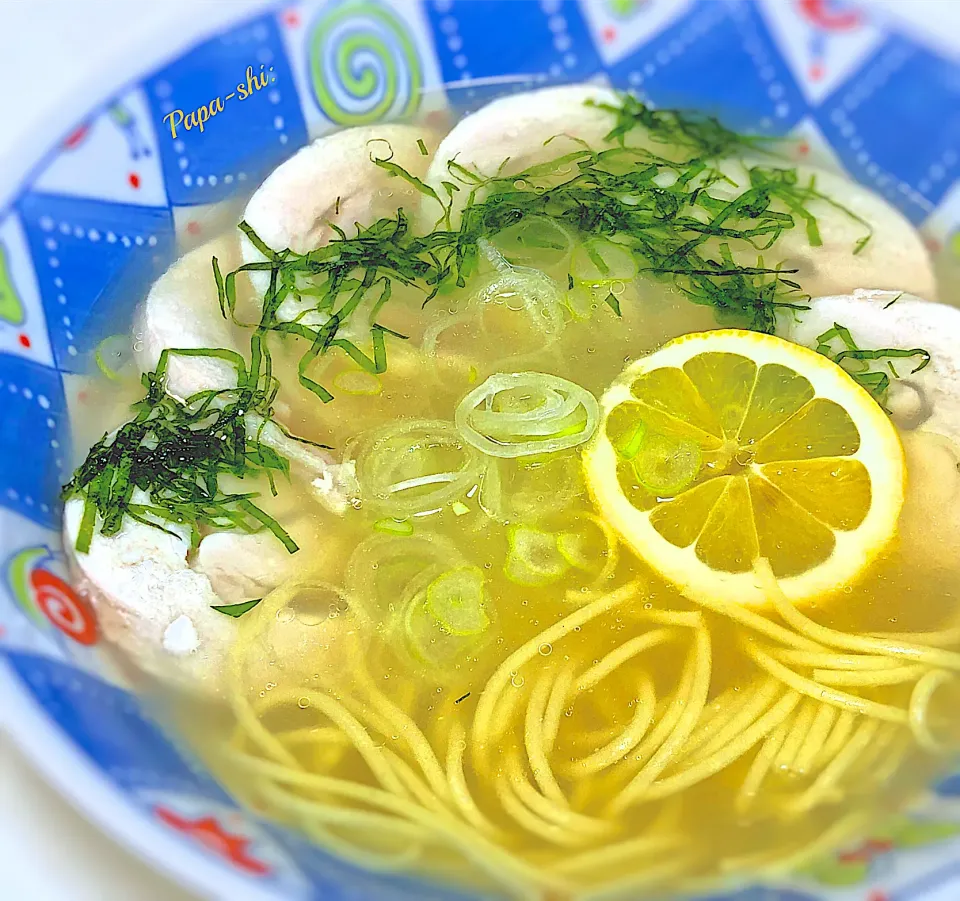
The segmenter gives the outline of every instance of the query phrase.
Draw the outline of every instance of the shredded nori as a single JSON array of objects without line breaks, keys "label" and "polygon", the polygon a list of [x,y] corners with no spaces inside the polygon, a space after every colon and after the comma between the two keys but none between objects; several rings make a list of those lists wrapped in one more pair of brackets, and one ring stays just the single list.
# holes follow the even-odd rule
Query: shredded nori
[{"label": "shredded nori", "polygon": [[[141,377],[146,395],[132,407],[135,417],[98,441],[60,493],[63,501],[75,496],[84,498],[84,511],[76,543],[77,551],[87,552],[96,527],[105,536],[118,534],[125,517],[177,534],[168,527],[175,525],[188,528],[192,547],[199,543],[203,530],[231,529],[252,533],[268,528],[292,554],[298,546],[277,522],[253,502],[257,492],[233,493],[222,490],[219,477],[229,474],[239,478],[264,474],[275,494],[274,474],[289,475],[288,460],[247,433],[246,414],[268,413],[273,393],[257,387],[255,375],[237,353],[221,350],[163,351],[156,370]],[[201,391],[182,402],[165,391],[166,368],[171,354],[216,356],[237,366],[239,388],[220,391]],[[134,498],[137,488],[149,498],[145,503]]]}]

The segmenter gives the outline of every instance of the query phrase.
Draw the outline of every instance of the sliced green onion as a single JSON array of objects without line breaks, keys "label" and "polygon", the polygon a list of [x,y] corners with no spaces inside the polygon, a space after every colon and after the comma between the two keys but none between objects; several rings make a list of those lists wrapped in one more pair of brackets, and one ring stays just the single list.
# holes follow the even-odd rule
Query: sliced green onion
[{"label": "sliced green onion", "polygon": [[373,525],[374,530],[384,534],[390,534],[400,536],[408,536],[413,534],[414,530],[413,524],[408,520],[399,520],[391,518],[384,518],[376,521]]},{"label": "sliced green onion", "polygon": [[482,634],[491,622],[485,608],[483,572],[479,568],[470,566],[445,573],[430,583],[426,590],[426,609],[446,632],[459,637]]},{"label": "sliced green onion", "polygon": [[465,566],[439,574],[425,588],[414,593],[406,602],[403,615],[403,640],[407,651],[416,661],[433,669],[447,669],[457,666],[491,640],[494,634],[491,610],[486,601],[483,589],[483,573],[475,567]]},{"label": "sliced green onion", "polygon": [[333,378],[333,384],[341,393],[354,396],[375,396],[383,392],[382,384],[378,375],[358,368],[342,370]]},{"label": "sliced green onion", "polygon": [[465,504],[459,501],[453,503],[451,508],[455,515],[459,517],[467,514],[470,512],[470,508]]},{"label": "sliced green onion", "polygon": [[692,440],[653,433],[648,433],[633,460],[633,467],[637,478],[641,485],[658,496],[674,496],[692,484],[700,470],[702,455],[700,446]]},{"label": "sliced green onion", "polygon": [[626,460],[633,460],[643,445],[646,435],[647,430],[645,425],[642,420],[638,420],[631,426],[625,432],[614,445],[617,452],[620,457]]},{"label": "sliced green onion", "polygon": [[573,251],[570,268],[571,275],[576,279],[587,284],[603,283],[607,285],[615,281],[627,282],[633,280],[639,271],[635,256],[624,246],[602,238],[595,238],[586,241],[576,247]]},{"label": "sliced green onion", "polygon": [[538,454],[548,454],[578,446],[592,437],[599,420],[599,408],[596,400],[588,391],[568,380],[542,372],[496,373],[467,395],[458,406],[456,413],[457,428],[468,443],[487,455],[505,458],[513,458]]},{"label": "sliced green onion", "polygon": [[518,522],[529,522],[566,509],[579,497],[583,496],[585,490],[579,456],[574,450],[547,455],[541,460],[534,457],[507,459],[490,459],[482,478],[479,496],[480,506],[489,517],[505,525]]},{"label": "sliced green onion", "polygon": [[559,551],[556,534],[528,526],[515,526],[508,531],[508,552],[504,568],[505,576],[514,583],[534,587],[541,587],[552,583],[563,577],[570,567]]},{"label": "sliced green onion", "polygon": [[119,334],[110,336],[102,340],[97,346],[94,353],[94,360],[101,373],[107,378],[115,381],[121,379],[121,370],[130,363],[132,350],[129,336]]},{"label": "sliced green onion", "polygon": [[591,513],[585,512],[580,514],[562,531],[557,536],[557,551],[569,565],[594,577],[594,585],[604,581],[612,575],[618,563],[618,539],[615,531],[605,520]]},{"label": "sliced green onion", "polygon": [[562,263],[570,254],[573,242],[570,233],[555,221],[542,216],[531,216],[493,236],[492,242],[508,261],[515,266],[529,266],[535,264],[540,267],[549,267]]},{"label": "sliced green onion", "polygon": [[600,305],[593,288],[578,282],[564,295],[564,303],[576,320],[585,321],[590,319]]},{"label": "sliced green onion", "polygon": [[481,465],[478,455],[451,424],[443,421],[418,420],[398,423],[361,437],[351,450],[356,453],[357,474],[362,502],[399,520],[415,514],[438,510],[461,497],[479,481]]},{"label": "sliced green onion", "polygon": [[344,579],[345,591],[369,616],[372,621],[391,629],[400,616],[404,600],[410,597],[440,573],[468,565],[467,561],[452,542],[438,535],[419,530],[413,535],[380,534],[371,536],[359,544],[347,562]]}]

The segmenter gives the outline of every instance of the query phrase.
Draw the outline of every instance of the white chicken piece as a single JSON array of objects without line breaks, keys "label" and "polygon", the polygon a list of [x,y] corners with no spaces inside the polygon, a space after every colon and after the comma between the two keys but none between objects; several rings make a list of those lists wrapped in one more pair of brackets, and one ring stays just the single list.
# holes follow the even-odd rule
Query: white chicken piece
[{"label": "white chicken piece", "polygon": [[778,332],[790,341],[816,348],[818,337],[837,323],[848,328],[859,348],[871,350],[888,348],[903,349],[922,349],[930,353],[930,363],[917,373],[910,373],[921,361],[920,357],[891,361],[900,377],[891,379],[887,405],[897,426],[906,430],[921,428],[960,442],[960,309],[941,304],[931,303],[915,296],[876,290],[857,290],[848,295],[815,298],[809,310],[793,314],[780,314]]},{"label": "white chicken piece", "polygon": [[[393,218],[401,208],[412,221],[416,218],[423,194],[406,180],[376,165],[374,159],[393,162],[417,179],[425,176],[437,138],[429,129],[403,124],[386,124],[351,128],[317,139],[275,169],[252,196],[243,217],[265,245],[275,250],[289,249],[300,254],[322,247],[337,235],[336,226],[352,237],[358,224],[365,227],[382,218]],[[241,252],[245,263],[263,262],[266,258],[246,236],[241,237]],[[252,282],[261,295],[269,288],[269,272],[250,272]],[[299,312],[290,300],[277,312],[281,319],[292,319]]]},{"label": "white chicken piece", "polygon": [[[545,88],[499,98],[462,119],[441,142],[424,179],[442,199],[448,196],[441,182],[457,182],[447,167],[450,161],[488,177],[499,174],[507,176],[581,148],[584,142],[593,149],[603,149],[604,138],[616,124],[611,112],[591,106],[588,102],[617,105],[619,100],[612,90],[598,85],[580,84]],[[453,195],[452,227],[458,226],[457,212],[466,204],[470,191],[470,184],[459,184],[460,191]],[[443,215],[443,209],[434,202],[424,201],[424,224],[428,229]]]},{"label": "white chicken piece", "polygon": [[[239,242],[235,234],[226,234],[191,251],[178,260],[158,279],[137,311],[133,326],[135,361],[141,372],[154,371],[163,350],[177,348],[186,349],[219,348],[237,350],[243,345],[239,329],[221,313],[211,261],[216,256],[224,275],[240,266]],[[173,354],[168,361],[166,389],[169,393],[182,400],[202,390],[236,387],[236,371],[225,361],[212,357],[184,357]]]},{"label": "white chicken piece", "polygon": [[942,435],[922,429],[902,434],[910,488],[899,524],[899,530],[903,545],[907,547],[923,548],[924,558],[936,567],[954,571],[959,563],[957,549],[960,545],[960,446]]},{"label": "white chicken piece", "polygon": [[214,532],[202,538],[191,567],[196,571],[206,575],[222,604],[234,604],[262,597],[287,580],[303,572],[308,566],[315,565],[318,557],[331,555],[331,543],[323,538],[317,521],[306,515],[290,517],[281,517],[284,528],[298,544],[300,550],[291,555],[269,530],[255,533]]},{"label": "white chicken piece", "polygon": [[[804,291],[813,297],[849,293],[866,283],[882,289],[901,290],[935,300],[936,285],[932,263],[920,237],[908,220],[877,194],[841,176],[807,166],[796,167],[771,155],[744,161],[729,159],[717,165],[732,183],[716,182],[708,190],[713,197],[732,199],[750,188],[749,167],[796,169],[798,187],[805,187],[813,177],[816,190],[834,202],[812,197],[803,207],[816,218],[822,244],[811,247],[804,221],[794,213],[796,225],[783,233],[763,255],[767,264],[783,261],[784,268],[799,270],[788,277],[800,283]],[[448,170],[449,160],[485,176],[514,175],[531,166],[544,163],[581,146],[572,137],[600,150],[616,121],[609,112],[586,103],[619,104],[614,92],[594,84],[546,88],[498,99],[465,118],[441,141],[425,179],[441,197],[447,197],[441,182],[456,180]],[[669,147],[651,141],[645,129],[638,126],[625,136],[627,146],[648,146],[654,153],[678,158]],[[760,251],[733,240],[730,247],[738,264],[756,266]],[[458,226],[458,214],[469,198],[470,184],[462,184],[452,199],[452,225]],[[424,210],[430,226],[440,218],[443,210],[433,201],[424,201]],[[857,243],[870,231],[866,223],[873,229],[872,239],[856,254]],[[794,212],[779,199],[772,206],[779,212]]]},{"label": "white chicken piece", "polygon": [[[249,335],[226,318],[220,309],[211,260],[216,257],[224,274],[235,270],[241,264],[238,241],[235,235],[226,235],[190,252],[173,264],[155,284],[138,310],[134,321],[135,359],[140,372],[154,371],[164,350],[219,348],[243,352],[249,345]],[[288,458],[294,472],[311,485],[318,500],[333,512],[343,512],[349,502],[352,483],[351,473],[342,470],[325,451],[287,437],[274,423],[263,424],[262,417],[250,414],[246,422],[248,434]],[[236,371],[228,362],[212,356],[182,356],[173,353],[168,358],[166,391],[182,401],[201,390],[236,388]],[[249,313],[254,304],[250,287],[241,274],[238,280],[238,304]],[[283,403],[276,403],[277,413],[284,413]]]},{"label": "white chicken piece", "polygon": [[155,677],[206,692],[214,691],[236,632],[236,620],[211,608],[259,598],[331,554],[328,543],[323,540],[317,520],[303,514],[278,517],[301,549],[293,555],[268,531],[256,533],[214,532],[204,537],[191,558],[188,529],[174,525],[165,525],[166,531],[126,518],[116,536],[94,534],[87,554],[74,549],[83,513],[83,499],[75,498],[67,502],[64,513],[64,543],[83,590],[91,599],[104,635],[141,668]]},{"label": "white chicken piece", "polygon": [[[865,285],[884,290],[902,291],[936,301],[936,281],[932,262],[919,234],[902,214],[870,189],[830,172],[805,166],[797,166],[798,187],[806,187],[814,177],[816,191],[833,201],[816,198],[803,202],[804,209],[815,217],[821,242],[817,247],[811,245],[803,219],[794,212],[795,226],[782,233],[771,248],[761,252],[735,241],[731,246],[734,258],[740,265],[756,265],[760,253],[767,265],[782,263],[785,269],[797,269],[796,273],[784,276],[799,283],[803,291],[814,298],[851,293]],[[786,165],[773,158],[757,159],[742,162],[727,160],[718,167],[733,183],[718,182],[709,188],[711,196],[732,199],[750,187],[749,166],[771,168]],[[872,236],[860,252],[855,252],[858,242],[870,232],[865,223],[873,230]],[[776,200],[771,208],[780,212],[793,212],[780,200]]]},{"label": "white chicken piece", "polygon": [[206,575],[193,571],[187,563],[189,536],[185,530],[171,525],[166,532],[127,518],[116,535],[107,537],[95,532],[87,554],[74,550],[85,503],[77,497],[66,502],[64,513],[64,545],[79,576],[79,585],[90,596],[103,634],[143,670],[159,678],[212,691],[221,672],[223,660],[237,629],[235,621],[211,608],[225,603],[214,591]]}]

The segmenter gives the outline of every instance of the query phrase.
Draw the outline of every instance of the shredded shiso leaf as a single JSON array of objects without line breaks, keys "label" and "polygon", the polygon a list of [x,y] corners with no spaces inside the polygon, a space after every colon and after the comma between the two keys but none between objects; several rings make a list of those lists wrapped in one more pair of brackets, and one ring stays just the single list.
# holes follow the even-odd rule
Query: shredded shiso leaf
[{"label": "shredded shiso leaf", "polygon": [[[765,264],[763,256],[787,230],[802,226],[813,246],[821,244],[816,218],[806,208],[813,199],[828,202],[865,226],[865,234],[850,251],[857,254],[870,239],[869,225],[819,191],[814,179],[802,180],[795,168],[749,167],[749,184],[730,200],[711,196],[711,186],[729,181],[713,164],[718,157],[765,151],[765,139],[736,134],[714,118],[675,110],[654,110],[628,95],[618,105],[598,105],[611,113],[610,147],[597,151],[585,145],[513,176],[488,177],[450,160],[442,195],[387,157],[370,161],[441,205],[442,215],[429,235],[414,234],[405,211],[357,229],[352,236],[334,224],[335,239],[305,254],[268,247],[245,221],[238,226],[264,258],[223,275],[216,257],[212,262],[222,314],[237,323],[237,276],[244,271],[270,273],[258,323],[243,323],[251,333],[248,357],[220,347],[165,351],[156,370],[143,376],[145,396],[133,406],[134,419],[98,441],[62,492],[62,498],[83,497],[85,508],[76,548],[86,551],[95,530],[116,535],[126,516],[162,528],[186,526],[195,545],[207,529],[270,530],[292,553],[298,547],[277,522],[253,502],[258,493],[223,492],[219,476],[266,477],[275,493],[274,476],[289,474],[289,461],[250,433],[248,412],[270,423],[278,387],[268,345],[269,335],[304,339],[298,366],[299,384],[327,403],[334,394],[311,375],[315,360],[334,351],[347,355],[361,371],[378,376],[387,370],[389,343],[407,338],[378,321],[397,284],[421,290],[424,306],[440,293],[464,286],[482,262],[484,243],[521,223],[548,220],[589,247],[616,238],[617,252],[633,255],[638,272],[671,282],[693,302],[711,306],[729,323],[772,333],[778,309],[803,309],[808,298],[786,268]],[[219,357],[237,368],[238,388],[225,391],[201,391],[181,402],[164,391],[168,354]],[[637,126],[681,156],[679,162],[627,144],[627,136]],[[848,346],[835,361],[925,355],[925,351],[867,352]],[[734,262],[734,247],[756,250],[755,266]],[[301,312],[294,319],[282,318],[279,308],[290,298]],[[871,376],[869,391],[881,400],[889,383]],[[605,301],[619,317],[621,304],[611,292]],[[466,200],[454,225],[454,196]],[[137,489],[150,500],[135,502]]]},{"label": "shredded shiso leaf", "polygon": [[[891,382],[890,375],[900,378],[892,360],[918,358],[919,362],[910,371],[910,375],[919,372],[931,362],[931,354],[922,348],[902,349],[889,348],[870,350],[860,349],[849,329],[835,322],[833,327],[818,336],[816,351],[839,365],[873,396],[879,405],[885,410]],[[889,372],[871,368],[870,363],[884,361]],[[835,349],[835,341],[839,341],[842,349]]]}]

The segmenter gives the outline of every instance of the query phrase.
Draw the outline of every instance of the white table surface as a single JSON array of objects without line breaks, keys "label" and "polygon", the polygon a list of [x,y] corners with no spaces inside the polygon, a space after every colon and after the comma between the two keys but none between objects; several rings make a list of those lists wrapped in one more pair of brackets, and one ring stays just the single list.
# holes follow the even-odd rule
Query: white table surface
[{"label": "white table surface", "polygon": [[[25,136],[45,135],[49,144],[72,118],[70,102],[76,100],[75,116],[100,97],[81,98],[84,84],[97,83],[105,91],[161,59],[162,51],[149,38],[175,22],[184,34],[198,34],[242,8],[259,5],[253,0],[0,0],[0,55],[5,75],[0,93],[0,185],[9,184],[23,172],[15,150]],[[4,735],[0,701],[0,897],[5,901],[197,901],[193,898],[103,837],[41,780]],[[953,0],[887,0],[881,4],[901,16],[914,17],[920,29],[936,31],[936,22],[955,25],[960,4]],[[117,49],[133,45],[144,49],[136,58]]]}]

